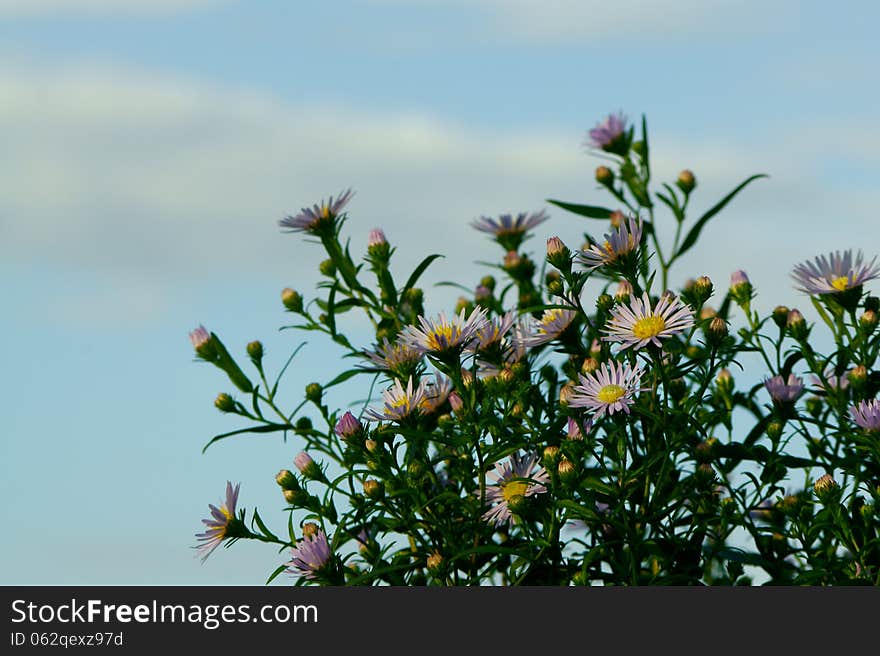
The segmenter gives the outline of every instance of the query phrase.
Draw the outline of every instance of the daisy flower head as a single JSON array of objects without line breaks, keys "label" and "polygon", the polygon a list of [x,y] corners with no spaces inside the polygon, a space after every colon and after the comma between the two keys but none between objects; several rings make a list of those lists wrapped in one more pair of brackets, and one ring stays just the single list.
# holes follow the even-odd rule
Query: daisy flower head
[{"label": "daisy flower head", "polygon": [[537,465],[538,459],[536,455],[521,456],[515,453],[510,455],[508,461],[496,463],[493,471],[487,475],[494,483],[486,487],[486,502],[492,506],[482,517],[488,523],[500,526],[510,521],[517,507],[526,498],[539,494],[546,493],[549,476],[544,468]]},{"label": "daisy flower head", "polygon": [[452,383],[450,379],[436,372],[433,382],[424,378],[422,387],[424,397],[419,406],[419,408],[422,414],[431,414],[437,411],[449,397],[452,390]]},{"label": "daisy flower head", "polygon": [[868,263],[864,262],[863,254],[859,251],[854,257],[850,249],[842,253],[838,251],[825,255],[815,257],[813,261],[806,261],[795,266],[791,275],[796,283],[795,288],[810,295],[817,295],[843,293],[862,286],[865,282],[880,277],[880,265],[875,265],[876,257]]},{"label": "daisy flower head", "polygon": [[630,216],[626,222],[621,222],[620,226],[604,236],[606,241],[601,245],[595,243],[590,245],[588,249],[577,252],[577,261],[588,270],[593,270],[604,265],[615,265],[638,248],[641,240],[643,229],[643,220]]},{"label": "daisy flower head", "polygon": [[335,199],[331,196],[310,208],[304,206],[298,214],[287,216],[279,221],[280,226],[290,232],[306,232],[317,235],[325,234],[336,228],[336,220],[342,210],[355,193],[350,188],[340,193]]},{"label": "daisy flower head", "polygon": [[472,227],[479,231],[492,235],[499,244],[507,250],[517,250],[526,236],[526,232],[549,219],[545,211],[541,211],[529,213],[523,212],[513,215],[509,213],[499,215],[497,219],[483,216],[471,222]]},{"label": "daisy flower head", "polygon": [[597,419],[605,413],[612,415],[619,410],[629,414],[631,406],[634,402],[634,395],[644,389],[639,386],[643,372],[639,366],[633,366],[612,360],[601,364],[598,370],[591,374],[578,374],[580,384],[574,386],[568,402],[569,407],[583,407],[595,412]]},{"label": "daisy flower head", "polygon": [[661,347],[661,338],[667,338],[681,333],[694,325],[695,321],[693,310],[674,295],[663,294],[653,308],[649,296],[646,291],[641,298],[632,298],[628,305],[618,305],[613,310],[607,326],[603,331],[607,333],[602,339],[606,341],[620,342],[622,350],[631,347],[638,349],[650,344]]},{"label": "daisy flower head", "polygon": [[850,408],[850,412],[856,424],[868,432],[876,432],[880,431],[880,400],[875,399],[871,400],[863,400],[858,404]]},{"label": "daisy flower head", "polygon": [[295,574],[310,580],[316,579],[320,571],[329,563],[332,553],[326,535],[323,530],[319,529],[311,535],[306,535],[291,549],[292,558],[289,562],[285,563],[290,573]]},{"label": "daisy flower head", "polygon": [[626,132],[627,117],[621,112],[609,114],[605,120],[599,123],[588,132],[589,139],[587,145],[593,148],[623,155],[628,148],[628,138]]},{"label": "daisy flower head", "polygon": [[211,518],[201,520],[207,528],[205,532],[196,534],[197,539],[199,543],[196,547],[203,562],[225,539],[244,536],[246,531],[240,518],[236,516],[236,509],[240,485],[232,486],[231,482],[227,482],[225,502],[218,507],[209,503]]},{"label": "daisy flower head", "polygon": [[529,329],[529,333],[518,338],[520,343],[529,349],[548,342],[561,336],[566,329],[571,325],[577,315],[576,310],[556,307],[546,309],[540,319],[533,320]]},{"label": "daisy flower head", "polygon": [[413,348],[422,352],[441,356],[464,348],[474,337],[486,319],[487,310],[482,307],[476,307],[465,320],[466,308],[463,308],[458,316],[448,319],[445,312],[441,312],[437,318],[428,319],[423,316],[417,317],[421,327],[407,326],[404,330],[401,338]]},{"label": "daisy flower head", "polygon": [[371,418],[381,421],[402,421],[418,411],[425,399],[425,386],[423,382],[414,388],[412,376],[408,378],[406,389],[397,378],[390,388],[383,391],[383,406],[381,410],[370,408],[366,412]]},{"label": "daisy flower head", "polygon": [[764,380],[764,384],[773,401],[780,404],[793,403],[800,397],[804,390],[803,380],[792,373],[785,379],[780,375],[775,376]]},{"label": "daisy flower head", "polygon": [[375,351],[364,350],[364,354],[378,367],[405,378],[414,373],[423,356],[423,351],[400,337],[391,343],[387,338],[383,338],[381,345],[377,345]]},{"label": "daisy flower head", "polygon": [[501,344],[502,340],[515,323],[518,314],[512,310],[500,316],[488,318],[480,324],[474,334],[474,339],[468,346],[466,350],[473,352],[484,351],[493,347]]}]

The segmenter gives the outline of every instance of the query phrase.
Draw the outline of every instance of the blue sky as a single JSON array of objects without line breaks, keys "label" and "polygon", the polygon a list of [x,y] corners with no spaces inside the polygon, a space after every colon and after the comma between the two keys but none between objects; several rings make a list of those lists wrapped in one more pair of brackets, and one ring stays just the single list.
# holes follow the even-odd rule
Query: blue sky
[{"label": "blue sky", "polygon": [[[430,308],[449,308],[458,292],[428,284],[449,278],[470,286],[485,272],[474,261],[498,256],[493,246],[466,224],[480,214],[541,209],[547,197],[601,203],[591,175],[597,163],[581,147],[586,131],[611,111],[648,115],[657,174],[671,180],[682,167],[694,170],[700,184],[692,204],[699,211],[753,172],[768,172],[704,232],[703,249],[692,251],[673,276],[673,285],[705,273],[723,287],[733,269],[745,268],[759,291],[759,310],[784,303],[812,315],[787,278],[793,264],[832,249],[877,247],[879,149],[876,26],[880,12],[873,3],[769,2],[601,2],[566,0],[354,0],[332,3],[213,0],[0,0],[0,181],[0,270],[6,306],[2,331],[3,511],[8,536],[0,545],[0,584],[259,584],[283,557],[260,545],[239,544],[200,564],[190,548],[208,503],[219,501],[227,478],[242,482],[241,502],[283,527],[282,505],[272,476],[290,464],[298,445],[273,438],[232,441],[200,454],[210,435],[240,426],[212,408],[214,395],[228,388],[217,372],[194,362],[186,332],[203,322],[240,353],[251,338],[265,341],[270,367],[278,367],[302,337],[276,329],[288,321],[278,296],[285,285],[311,293],[320,256],[312,246],[277,229],[278,218],[351,185],[357,190],[347,227],[354,253],[362,251],[370,227],[381,226],[398,249],[396,269],[402,277],[429,251],[446,255],[425,278]],[[335,376],[338,352],[310,337],[284,387],[291,408],[306,383]],[[578,245],[585,223],[553,210],[530,244],[538,252],[552,233]],[[333,398],[341,407],[364,392],[355,388]]]}]

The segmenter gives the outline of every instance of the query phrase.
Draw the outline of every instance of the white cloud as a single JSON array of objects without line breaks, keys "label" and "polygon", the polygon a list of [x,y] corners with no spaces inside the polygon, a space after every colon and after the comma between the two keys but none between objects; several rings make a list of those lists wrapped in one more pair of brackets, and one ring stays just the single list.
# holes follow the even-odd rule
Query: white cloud
[{"label": "white cloud", "polygon": [[217,4],[224,0],[0,0],[0,17],[34,16],[43,15],[104,14],[165,13],[195,9]]},{"label": "white cloud", "polygon": [[[591,179],[597,161],[583,153],[580,134],[484,131],[419,114],[372,114],[345,107],[300,106],[255,93],[195,85],[190,80],[155,77],[127,70],[7,68],[0,76],[0,130],[5,136],[5,156],[0,162],[4,193],[0,201],[0,254],[7,264],[47,265],[130,283],[149,292],[150,308],[165,308],[162,296],[181,281],[261,279],[309,288],[320,253],[298,235],[281,234],[276,220],[349,185],[357,189],[346,230],[354,253],[361,253],[370,227],[381,225],[397,248],[396,270],[401,278],[429,251],[447,255],[425,279],[451,279],[470,286],[483,272],[473,261],[498,258],[498,248],[466,225],[476,215],[546,208],[545,197],[602,204],[604,198]],[[819,167],[839,143],[851,143],[865,171],[876,173],[876,137],[846,137],[812,124],[808,140],[799,125],[793,125],[789,134],[758,135],[749,143],[731,136],[700,142],[656,128],[652,145],[656,175],[670,180],[685,166],[695,169],[699,183],[692,209],[702,211],[747,175],[761,170],[774,176],[748,190],[705,230],[705,246],[688,254],[672,284],[705,272],[723,287],[731,270],[747,266],[757,285],[771,293],[767,305],[793,301],[787,274],[792,264],[829,248],[859,247],[871,233],[878,192],[870,187],[849,188],[824,182]],[[585,228],[600,232],[603,226],[551,208],[552,218],[529,245],[539,253],[547,236],[556,233],[576,247]],[[853,135],[866,134],[850,124]]]},{"label": "white cloud", "polygon": [[373,3],[398,5],[408,7],[415,5],[439,7],[465,8],[475,19],[480,31],[470,31],[470,35],[485,39],[488,24],[490,38],[518,39],[536,42],[557,43],[561,41],[616,41],[623,47],[632,38],[653,40],[690,35],[711,36],[726,33],[759,32],[777,29],[772,25],[788,13],[791,2],[762,3],[750,0],[680,0],[673,2],[662,0],[504,0],[366,0]]}]

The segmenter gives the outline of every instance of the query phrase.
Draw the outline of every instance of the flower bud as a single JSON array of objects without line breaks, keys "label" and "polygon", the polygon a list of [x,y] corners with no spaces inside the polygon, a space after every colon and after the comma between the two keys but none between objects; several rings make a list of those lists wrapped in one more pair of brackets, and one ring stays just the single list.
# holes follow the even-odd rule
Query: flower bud
[{"label": "flower bud", "polygon": [[753,288],[745,271],[737,270],[731,274],[730,283],[730,292],[731,296],[736,303],[742,306],[750,302],[753,292]]},{"label": "flower bud", "polygon": [[475,288],[474,294],[474,300],[478,302],[486,301],[492,298],[492,290],[484,286],[480,285]]},{"label": "flower bud", "polygon": [[302,529],[303,537],[308,538],[316,536],[319,531],[319,527],[316,523],[312,522],[307,522],[303,524]]},{"label": "flower bud", "polygon": [[602,352],[602,344],[599,340],[594,338],[591,344],[589,352],[591,356],[598,359]]},{"label": "flower bud", "polygon": [[607,312],[613,307],[614,303],[614,299],[610,294],[604,293],[599,295],[596,302],[596,306],[598,311],[603,312]]},{"label": "flower bud", "polygon": [[679,173],[676,183],[677,185],[686,195],[692,192],[696,185],[695,177],[692,171],[685,169]]},{"label": "flower bud", "polygon": [[574,392],[574,384],[569,381],[564,384],[561,388],[559,398],[560,404],[567,407],[569,403]]},{"label": "flower bud", "polygon": [[592,421],[587,421],[582,424],[572,417],[568,417],[567,422],[566,435],[567,439],[572,440],[579,441],[584,439],[584,435],[590,431],[592,427]]},{"label": "flower bud", "polygon": [[615,295],[615,300],[620,304],[624,304],[628,303],[634,291],[632,285],[626,279],[619,282]]},{"label": "flower bud", "polygon": [[302,311],[303,307],[303,300],[300,294],[296,291],[290,288],[284,288],[281,293],[282,302],[287,310],[298,313]]},{"label": "flower bud", "polygon": [[550,445],[543,449],[543,457],[542,464],[546,467],[553,467],[558,462],[560,450],[558,446]]},{"label": "flower bud", "polygon": [[313,423],[309,417],[300,417],[297,421],[295,425],[295,429],[299,432],[303,432],[311,430],[313,427]]},{"label": "flower bud", "polygon": [[715,471],[712,465],[707,463],[703,463],[698,465],[695,471],[695,475],[697,482],[703,485],[709,485],[715,481]]},{"label": "flower bud", "polygon": [[318,466],[307,452],[302,451],[294,458],[294,463],[298,470],[302,473],[305,478],[315,480],[324,480],[324,475],[319,466]]},{"label": "flower bud", "polygon": [[390,253],[390,247],[386,239],[384,232],[379,228],[373,228],[368,235],[367,248],[368,253],[373,259],[386,260]]},{"label": "flower bud", "polygon": [[717,438],[711,437],[710,438],[697,444],[695,448],[695,457],[697,461],[702,463],[711,461],[714,455],[715,448],[718,443]]},{"label": "flower bud", "polygon": [[604,186],[609,186],[613,184],[614,180],[614,172],[608,167],[600,164],[595,171],[595,178],[598,183]]},{"label": "flower bud", "polygon": [[282,488],[282,491],[285,501],[289,504],[296,507],[304,507],[309,503],[310,495],[300,488]]},{"label": "flower bud", "polygon": [[324,259],[319,265],[319,270],[322,275],[329,277],[333,277],[336,272],[336,265],[332,259]]},{"label": "flower bud", "polygon": [[577,469],[574,463],[564,456],[559,461],[557,467],[557,472],[563,484],[569,485],[576,481],[578,477]]},{"label": "flower bud", "polygon": [[786,327],[790,310],[788,307],[781,305],[775,307],[772,314],[773,321],[780,329],[784,329]]},{"label": "flower bud", "polygon": [[496,284],[496,279],[490,275],[482,277],[479,284],[489,289],[494,291]]},{"label": "flower bud", "polygon": [[698,307],[710,298],[714,291],[714,287],[711,279],[707,276],[701,276],[694,281],[691,293]]},{"label": "flower bud", "polygon": [[[618,228],[626,221],[626,216],[622,211],[616,210],[612,211],[609,217],[610,223],[612,228]],[[589,245],[582,249],[583,250],[589,250]]]},{"label": "flower bud", "polygon": [[457,315],[464,311],[466,315],[470,315],[474,308],[473,304],[470,300],[462,296],[458,298],[454,307],[454,311]]},{"label": "flower bud", "polygon": [[384,487],[381,482],[374,479],[366,479],[363,484],[363,490],[365,495],[371,499],[378,500],[384,496]]},{"label": "flower bud", "polygon": [[717,311],[710,306],[705,306],[700,309],[699,316],[700,320],[707,320],[717,316]]},{"label": "flower bud", "polygon": [[805,405],[807,411],[813,418],[818,419],[822,412],[823,408],[823,400],[817,396],[812,396],[806,400]]},{"label": "flower bud", "polygon": [[236,408],[235,403],[231,396],[226,393],[219,393],[214,402],[215,407],[222,412],[234,412]]},{"label": "flower bud", "polygon": [[786,323],[786,328],[790,336],[799,341],[807,338],[809,334],[809,329],[803,316],[796,308],[789,311]]},{"label": "flower bud", "polygon": [[380,446],[379,442],[375,440],[371,439],[367,439],[364,444],[364,446],[369,453],[375,453],[379,450]]},{"label": "flower bud", "polygon": [[734,390],[734,380],[729,370],[723,367],[719,372],[715,379],[715,382],[721,392],[728,395]]},{"label": "flower bud", "polygon": [[571,254],[569,249],[559,237],[553,236],[547,240],[547,261],[553,266],[562,271],[566,271],[570,269],[571,261]]},{"label": "flower bud", "polygon": [[585,358],[581,366],[581,372],[585,374],[591,374],[599,368],[600,364],[594,357]]},{"label": "flower bud", "polygon": [[878,315],[877,311],[871,310],[866,310],[859,319],[859,325],[861,329],[866,335],[870,335],[874,331],[878,324]]},{"label": "flower bud", "polygon": [[205,327],[200,325],[200,326],[188,334],[196,354],[203,360],[214,363],[217,363],[218,354],[214,336]]},{"label": "flower bud", "polygon": [[348,440],[359,434],[363,431],[363,426],[350,411],[346,411],[346,413],[339,419],[334,428],[335,434],[343,440]]},{"label": "flower bud", "polygon": [[314,382],[307,385],[305,389],[305,395],[308,400],[316,404],[320,404],[322,396],[323,390],[322,386],[318,382]]},{"label": "flower bud", "polygon": [[706,331],[706,334],[709,342],[716,345],[721,343],[721,342],[728,334],[727,322],[720,317],[716,316],[711,321]]},{"label": "flower bud", "polygon": [[463,407],[463,401],[461,397],[457,392],[453,391],[448,395],[447,399],[453,412],[457,413],[461,411]]},{"label": "flower bud", "polygon": [[299,490],[300,486],[293,473],[289,470],[283,468],[275,477],[276,482],[283,490]]},{"label": "flower bud", "polygon": [[814,491],[820,500],[824,501],[832,499],[839,487],[838,485],[831,475],[825,474],[815,481],[814,486]]},{"label": "flower bud", "polygon": [[249,356],[255,363],[259,363],[262,359],[264,354],[263,346],[261,342],[257,340],[247,343],[246,349]]},{"label": "flower bud", "polygon": [[861,391],[864,387],[868,378],[868,372],[865,365],[858,365],[847,373],[847,377],[849,381],[853,386],[856,391]]},{"label": "flower bud", "polygon": [[508,271],[511,271],[517,268],[521,264],[522,259],[518,253],[514,250],[509,250],[505,255],[503,261],[503,268]]},{"label": "flower bud", "polygon": [[769,439],[773,442],[778,441],[781,437],[783,433],[784,429],[784,423],[777,421],[772,421],[766,426],[765,432]]},{"label": "flower bud", "polygon": [[547,287],[547,292],[552,295],[557,296],[562,296],[564,293],[564,285],[561,280],[553,279],[548,282]]}]

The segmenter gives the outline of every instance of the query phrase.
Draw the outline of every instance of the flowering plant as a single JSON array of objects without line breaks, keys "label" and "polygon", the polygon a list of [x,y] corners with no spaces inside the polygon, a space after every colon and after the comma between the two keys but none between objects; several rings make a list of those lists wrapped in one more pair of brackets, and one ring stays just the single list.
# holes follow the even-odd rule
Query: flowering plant
[{"label": "flowering plant", "polygon": [[[217,545],[253,538],[287,551],[268,581],[287,571],[297,584],[352,585],[747,585],[759,582],[780,585],[880,584],[880,418],[877,315],[880,301],[863,287],[880,276],[880,266],[851,251],[816,257],[792,268],[793,279],[834,339],[828,354],[813,348],[813,329],[799,310],[778,306],[765,317],[753,308],[756,291],[744,270],[732,273],[728,289],[718,290],[707,276],[696,277],[677,291],[668,288],[670,267],[695,246],[706,224],[761,175],[752,175],[696,219],[688,211],[697,180],[689,170],[653,189],[646,120],[637,129],[617,113],[589,131],[588,148],[606,160],[594,176],[617,209],[548,199],[548,203],[606,227],[602,239],[586,231],[580,249],[552,236],[539,263],[522,246],[533,229],[550,218],[545,211],[478,218],[472,225],[502,247],[501,258],[452,312],[426,313],[424,292],[416,284],[438,255],[428,255],[401,285],[392,274],[393,248],[380,228],[372,230],[362,262],[353,257],[341,234],[354,193],[349,190],[279,221],[283,229],[314,237],[326,252],[318,294],[309,302],[289,287],[281,292],[283,307],[299,321],[292,328],[323,333],[357,363],[330,380],[306,386],[305,399],[292,410],[282,408],[278,385],[291,359],[270,382],[260,341],[246,345],[254,375],[247,375],[217,335],[200,326],[190,334],[197,356],[222,370],[241,395],[219,394],[214,405],[248,424],[208,442],[248,433],[291,434],[297,445],[294,471],[284,468],[274,478],[287,506],[287,531],[279,537],[256,511],[237,510],[239,486],[228,485],[226,504],[212,510],[198,548],[206,558]],[[328,407],[325,391],[351,379],[371,381],[367,402],[342,408]],[[340,324],[348,310],[362,311],[371,323],[371,343],[354,345]],[[675,228],[670,244],[660,237],[664,224]],[[738,386],[731,371],[738,370],[753,384]],[[760,362],[761,372],[742,368],[749,357]]]}]

